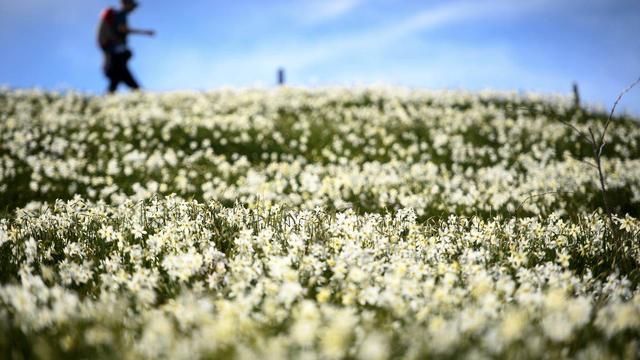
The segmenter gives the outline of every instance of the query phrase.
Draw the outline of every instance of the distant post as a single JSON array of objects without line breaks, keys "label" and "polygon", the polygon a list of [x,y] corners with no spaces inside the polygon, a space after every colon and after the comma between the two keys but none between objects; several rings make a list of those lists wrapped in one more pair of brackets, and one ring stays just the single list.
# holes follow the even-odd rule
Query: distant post
[{"label": "distant post", "polygon": [[574,81],[572,88],[573,88],[573,92],[574,108],[576,108],[576,109],[580,107],[580,96],[578,86],[579,85],[575,82]]},{"label": "distant post", "polygon": [[281,67],[277,69],[277,83],[279,86],[283,86],[285,83],[285,69]]}]

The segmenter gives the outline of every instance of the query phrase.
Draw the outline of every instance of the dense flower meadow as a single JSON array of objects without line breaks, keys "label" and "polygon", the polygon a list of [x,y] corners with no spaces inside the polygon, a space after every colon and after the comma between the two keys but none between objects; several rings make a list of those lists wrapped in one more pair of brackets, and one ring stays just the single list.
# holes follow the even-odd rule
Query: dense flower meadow
[{"label": "dense flower meadow", "polygon": [[601,109],[575,107],[569,97],[506,93],[432,92],[391,88],[306,90],[285,88],[270,90],[223,90],[207,93],[138,94],[105,97],[0,89],[0,244],[0,353],[9,358],[205,359],[422,359],[426,358],[515,359],[637,359],[640,355],[640,127],[636,118],[617,116],[608,133],[603,159],[613,219],[602,214],[597,173],[587,164],[593,152],[566,123],[586,131],[598,131],[607,116]]},{"label": "dense flower meadow", "polygon": [[[117,96],[109,98],[16,91],[0,92],[0,209],[23,206],[32,201],[67,200],[78,194],[89,200],[120,204],[128,199],[143,200],[155,194],[176,194],[201,201],[217,200],[227,205],[263,201],[303,209],[324,208],[373,212],[383,209],[413,208],[421,219],[451,214],[488,216],[513,214],[525,198],[534,194],[556,192],[524,204],[519,215],[569,214],[592,210],[600,205],[597,176],[593,176],[593,169],[581,161],[592,156],[591,148],[558,118],[584,130],[606,118],[602,113],[574,109],[570,99],[521,96],[515,94],[402,91],[398,89],[318,90],[281,89],[271,90],[220,91],[211,93]],[[620,118],[610,129],[603,158],[611,197],[621,214],[640,215],[640,130],[635,120]]]}]

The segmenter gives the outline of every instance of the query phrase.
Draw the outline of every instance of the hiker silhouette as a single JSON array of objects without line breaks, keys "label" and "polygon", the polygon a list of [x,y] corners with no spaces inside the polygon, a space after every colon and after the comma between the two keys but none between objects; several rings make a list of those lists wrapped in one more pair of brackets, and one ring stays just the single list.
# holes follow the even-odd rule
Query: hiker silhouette
[{"label": "hiker silhouette", "polygon": [[154,36],[155,32],[152,30],[129,28],[127,20],[127,16],[137,8],[139,4],[134,0],[121,0],[121,5],[120,9],[108,8],[101,13],[97,32],[98,38],[98,43],[104,55],[103,66],[103,71],[109,82],[107,92],[114,93],[121,82],[125,83],[131,89],[136,90],[140,87],[128,68],[128,62],[133,54],[127,44],[127,37],[131,34]]}]

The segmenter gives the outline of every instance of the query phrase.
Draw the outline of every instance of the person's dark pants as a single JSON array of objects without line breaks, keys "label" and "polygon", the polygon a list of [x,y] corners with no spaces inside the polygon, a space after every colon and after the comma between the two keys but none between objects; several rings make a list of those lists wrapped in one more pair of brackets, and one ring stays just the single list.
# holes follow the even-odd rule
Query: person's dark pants
[{"label": "person's dark pants", "polygon": [[141,88],[129,70],[127,65],[128,61],[131,56],[130,53],[122,53],[120,54],[114,54],[110,55],[105,66],[105,73],[108,79],[109,79],[108,92],[111,93],[115,92],[120,82],[124,82],[128,87],[135,90]]}]

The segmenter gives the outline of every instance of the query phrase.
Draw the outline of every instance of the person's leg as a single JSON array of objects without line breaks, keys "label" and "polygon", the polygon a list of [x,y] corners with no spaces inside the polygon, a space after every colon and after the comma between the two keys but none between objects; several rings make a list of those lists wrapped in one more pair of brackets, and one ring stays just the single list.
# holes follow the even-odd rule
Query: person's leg
[{"label": "person's leg", "polygon": [[107,93],[111,94],[115,92],[117,88],[119,83],[116,72],[115,60],[113,55],[106,53],[104,55],[103,68],[103,72],[105,76],[108,80]]},{"label": "person's leg", "polygon": [[108,87],[107,92],[111,94],[115,92],[117,89],[119,82],[115,77],[110,77],[109,79],[109,83]]},{"label": "person's leg", "polygon": [[127,63],[127,59],[121,54],[117,54],[112,57],[111,67],[109,73],[110,83],[109,88],[109,92],[114,92],[117,88],[120,82],[124,82],[130,86],[128,77],[130,76],[126,63]]},{"label": "person's leg", "polygon": [[134,90],[138,90],[140,87],[128,68],[126,63],[125,63],[123,68],[122,75],[122,81],[129,87]]}]

